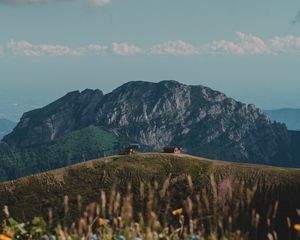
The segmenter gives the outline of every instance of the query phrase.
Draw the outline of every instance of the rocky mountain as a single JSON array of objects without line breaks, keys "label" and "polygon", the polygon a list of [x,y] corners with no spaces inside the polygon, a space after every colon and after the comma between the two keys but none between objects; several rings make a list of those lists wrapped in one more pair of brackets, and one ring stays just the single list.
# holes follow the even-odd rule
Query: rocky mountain
[{"label": "rocky mountain", "polygon": [[99,90],[91,91],[93,90],[86,90],[82,92],[76,91],[68,93],[63,97],[43,108],[38,109],[25,113],[22,117],[15,130],[3,140],[17,147],[29,147],[46,143],[48,143],[74,130],[82,128],[91,124],[94,122],[94,112],[103,97],[103,93]]},{"label": "rocky mountain", "polygon": [[11,132],[16,125],[16,123],[6,119],[0,119],[0,140],[6,135]]},{"label": "rocky mountain", "polygon": [[242,162],[250,162],[291,166],[297,165],[294,158],[290,135],[285,125],[278,123],[273,123],[265,113],[253,105],[244,104],[226,96],[222,93],[203,86],[192,86],[173,81],[162,81],[158,83],[137,81],[126,83],[105,96],[100,90],[86,90],[82,92],[72,92],[47,106],[24,114],[14,131],[4,138],[5,142],[18,148],[28,148],[43,144],[48,144],[73,131],[92,125],[100,126],[108,131],[152,149],[160,150],[164,145],[179,145],[188,153],[212,158]]},{"label": "rocky mountain", "polygon": [[280,122],[286,124],[287,128],[290,130],[300,131],[300,109],[296,109],[284,108],[283,109],[267,110],[264,111],[270,116],[270,117],[273,121]]}]

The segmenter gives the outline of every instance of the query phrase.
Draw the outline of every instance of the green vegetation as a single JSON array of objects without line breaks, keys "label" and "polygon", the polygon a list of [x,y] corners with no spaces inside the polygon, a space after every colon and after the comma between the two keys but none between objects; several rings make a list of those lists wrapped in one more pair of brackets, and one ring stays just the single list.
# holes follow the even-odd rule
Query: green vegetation
[{"label": "green vegetation", "polygon": [[118,153],[122,147],[122,140],[118,139],[113,133],[106,131],[101,128],[92,126],[80,130],[72,132],[50,144],[39,146],[33,148],[17,149],[10,146],[3,142],[0,142],[0,180],[16,179],[16,178],[32,174],[66,166],[76,163],[83,162],[87,160],[114,154]]},{"label": "green vegetation", "polygon": [[[157,239],[156,234],[167,234],[172,239],[195,234],[203,239],[216,239],[217,235],[224,234],[224,239],[266,239],[267,234],[272,234],[275,239],[295,239],[295,233],[291,225],[298,223],[299,219],[296,210],[300,208],[300,170],[231,163],[219,161],[215,161],[184,155],[146,153],[111,157],[95,160],[13,181],[0,183],[0,206],[8,205],[12,216],[19,222],[27,222],[37,216],[43,217],[49,225],[49,210],[51,214],[51,224],[45,231],[61,237],[58,239],[66,239],[68,235],[74,235],[73,239],[79,239],[78,235],[86,237],[96,233],[104,239],[110,239],[113,234],[116,238],[120,235],[129,236],[128,240],[135,236],[132,226],[140,226],[139,236],[143,239]],[[182,217],[172,215],[171,211],[178,208],[183,208],[184,223],[180,220]],[[109,223],[105,227],[97,225],[99,218],[108,219]],[[188,227],[192,220],[196,222],[193,231]],[[132,213],[130,218],[126,220],[127,212]],[[149,203],[150,199],[153,204],[150,212]],[[291,238],[281,238],[290,234]],[[117,221],[121,215],[122,223]],[[105,205],[103,202],[104,194],[106,198]],[[110,209],[117,208],[116,212]],[[82,206],[88,206],[85,210]],[[254,224],[258,217],[258,223]],[[145,236],[150,233],[150,237]],[[64,234],[65,238],[60,235]]]},{"label": "green vegetation", "polygon": [[[200,192],[196,190],[192,179],[189,175],[172,182],[170,178],[166,179],[161,187],[156,182],[140,183],[139,193],[135,193],[129,184],[125,193],[118,192],[114,185],[110,192],[101,191],[101,196],[98,202],[91,203],[83,209],[80,195],[78,194],[75,211],[69,207],[70,201],[68,195],[63,198],[63,215],[58,223],[53,223],[53,211],[49,208],[47,218],[35,217],[31,222],[20,224],[11,217],[7,207],[4,208],[4,221],[1,239],[29,239],[39,240],[52,238],[76,240],[101,239],[143,239],[147,240],[166,239],[234,239],[238,240],[247,239],[270,239],[277,239],[278,235],[274,229],[278,208],[278,201],[272,207],[269,218],[269,224],[265,228],[265,233],[262,233],[260,224],[263,220],[257,210],[250,208],[256,188],[248,189],[241,187],[241,183],[234,183],[228,180],[224,180],[218,185],[211,173],[209,185]],[[183,185],[186,189],[187,197],[184,199],[178,198],[177,193],[173,191],[176,184]],[[285,226],[291,237],[296,235],[297,224],[294,228]],[[134,202],[135,198],[139,200],[139,206]],[[78,217],[69,218],[76,212]],[[298,214],[300,220],[300,211]]]}]

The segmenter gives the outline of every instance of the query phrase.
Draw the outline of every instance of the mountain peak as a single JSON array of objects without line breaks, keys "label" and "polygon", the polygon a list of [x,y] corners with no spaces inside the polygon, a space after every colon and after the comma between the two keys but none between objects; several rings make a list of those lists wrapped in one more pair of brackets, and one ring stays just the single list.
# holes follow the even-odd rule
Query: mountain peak
[{"label": "mountain peak", "polygon": [[144,81],[134,81],[126,83],[104,96],[100,90],[87,89],[82,92],[73,92],[41,109],[24,114],[20,122],[13,132],[4,139],[7,143],[20,147],[30,147],[35,145],[49,143],[70,132],[92,125],[100,126],[105,129],[125,138],[153,149],[160,149],[164,146],[171,145],[178,145],[184,147],[189,153],[219,159],[253,162],[261,162],[268,163],[284,155],[289,162],[288,146],[289,140],[287,130],[284,125],[272,124],[267,115],[253,105],[249,105],[238,102],[222,93],[200,85],[196,86],[186,85],[173,80],[166,80],[155,83]]},{"label": "mountain peak", "polygon": [[141,87],[158,86],[188,86],[184,84],[174,80],[163,80],[158,82],[154,82],[139,80],[135,81],[130,81],[125,83],[119,87],[114,90],[123,89],[137,87]]}]

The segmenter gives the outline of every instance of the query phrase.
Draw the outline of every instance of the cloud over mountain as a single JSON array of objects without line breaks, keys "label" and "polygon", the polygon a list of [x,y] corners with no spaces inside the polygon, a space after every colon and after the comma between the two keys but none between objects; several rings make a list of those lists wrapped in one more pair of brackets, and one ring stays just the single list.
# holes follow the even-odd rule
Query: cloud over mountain
[{"label": "cloud over mountain", "polygon": [[112,45],[111,49],[113,53],[120,55],[132,55],[144,53],[144,50],[141,48],[132,44],[124,43],[119,43],[113,42]]},{"label": "cloud over mountain", "polygon": [[36,57],[47,56],[53,57],[64,56],[98,56],[108,54],[112,54],[125,56],[142,55],[155,55],[160,56],[164,55],[171,56],[184,56],[219,55],[276,55],[281,54],[296,53],[300,52],[300,37],[292,35],[278,37],[278,36],[265,40],[258,36],[241,32],[236,32],[236,38],[233,40],[227,40],[223,39],[219,40],[214,40],[206,44],[195,46],[182,40],[173,40],[154,44],[148,48],[144,48],[128,42],[113,42],[110,44],[91,43],[84,46],[73,48],[64,45],[54,44],[34,44],[25,40],[20,41],[10,40],[2,50],[2,52],[0,47],[0,55],[6,50],[5,52],[18,56]]},{"label": "cloud over mountain", "polygon": [[292,36],[294,35],[288,35],[290,36],[280,37],[275,37],[271,40],[271,44],[274,50],[275,50],[278,52],[289,52],[297,50],[300,51],[300,37]]},{"label": "cloud over mountain", "polygon": [[159,44],[154,45],[150,50],[150,54],[161,55],[181,55],[186,56],[197,55],[199,52],[197,48],[192,45],[181,40],[176,40],[178,41],[170,41]]},{"label": "cloud over mountain", "polygon": [[31,43],[27,41],[20,41],[10,40],[7,45],[7,48],[11,50],[12,51],[14,55],[23,56],[35,57],[44,56],[80,56],[81,54],[80,50],[75,50],[65,46],[59,45],[44,44],[38,45],[34,45]]},{"label": "cloud over mountain", "polygon": [[207,50],[209,53],[236,54],[240,55],[249,54],[251,55],[256,54],[268,54],[272,52],[270,48],[262,39],[257,36],[240,32],[236,32],[237,40],[235,41],[230,41],[224,40],[214,41],[210,44],[207,45]]},{"label": "cloud over mountain", "polygon": [[96,44],[90,44],[85,48],[82,49],[85,51],[83,51],[86,55],[86,53],[90,53],[92,55],[100,55],[104,53],[105,53],[105,52],[108,48],[108,46]]}]

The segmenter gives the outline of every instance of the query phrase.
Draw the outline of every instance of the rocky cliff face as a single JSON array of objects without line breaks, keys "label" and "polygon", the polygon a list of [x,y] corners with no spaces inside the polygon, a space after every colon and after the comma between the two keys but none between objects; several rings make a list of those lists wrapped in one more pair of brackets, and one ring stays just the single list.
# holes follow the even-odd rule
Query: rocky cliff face
[{"label": "rocky cliff face", "polygon": [[54,102],[42,108],[31,111],[24,114],[17,126],[11,134],[7,135],[4,139],[6,142],[17,147],[30,147],[50,142],[72,131],[85,127],[94,123],[94,112],[98,103],[100,102],[104,95],[100,90],[90,90],[88,89],[82,92],[77,91],[71,92]]},{"label": "rocky cliff face", "polygon": [[44,108],[25,113],[14,132],[3,139],[8,143],[20,147],[28,147],[39,144],[48,143],[69,132],[92,124],[102,126],[120,136],[125,136],[132,141],[160,150],[164,145],[181,145],[187,153],[218,159],[232,160],[244,162],[270,163],[278,161],[293,161],[290,152],[290,141],[288,132],[285,125],[272,123],[268,116],[253,105],[244,104],[227,97],[222,93],[203,86],[191,86],[172,81],[164,81],[157,83],[139,81],[126,83],[105,96],[100,90],[86,90],[82,92],[72,92]]}]

